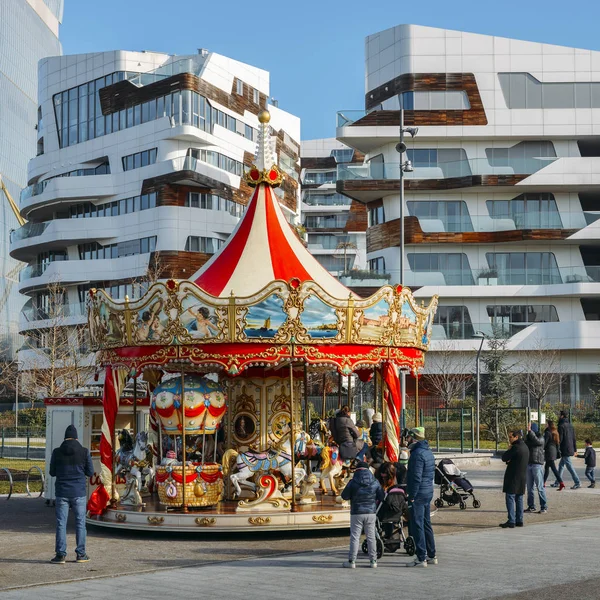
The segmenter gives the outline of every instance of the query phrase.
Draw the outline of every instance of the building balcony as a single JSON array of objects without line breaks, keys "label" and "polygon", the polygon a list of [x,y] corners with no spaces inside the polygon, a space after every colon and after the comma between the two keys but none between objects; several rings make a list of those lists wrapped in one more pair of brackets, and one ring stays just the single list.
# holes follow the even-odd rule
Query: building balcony
[{"label": "building balcony", "polygon": [[87,310],[85,302],[76,302],[78,303],[65,304],[54,308],[51,314],[44,309],[26,305],[20,313],[19,324],[19,332],[21,333],[34,329],[42,329],[50,327],[53,323],[62,326],[66,326],[84,323],[87,319]]},{"label": "building balcony", "polygon": [[[475,216],[461,215],[454,217],[437,218],[409,216],[405,218],[405,244],[438,244],[442,243],[483,244],[530,242],[545,242],[555,240],[564,240],[568,243],[579,244],[582,239],[574,234],[600,220],[600,213],[580,212],[569,213],[539,213],[533,212],[514,215],[509,218],[492,218],[488,216]],[[369,227],[367,231],[367,252],[376,252],[386,248],[399,246],[400,234],[400,219],[395,219]],[[590,232],[589,237],[597,240],[597,236]]]},{"label": "building balcony", "polygon": [[29,265],[21,271],[20,276],[19,291],[22,293],[36,289],[41,289],[45,288],[54,281],[59,281],[65,286],[85,283],[91,281],[105,281],[127,279],[139,277],[146,273],[151,253],[140,254],[111,259],[85,260],[60,260],[40,265]]},{"label": "building balcony", "polygon": [[[506,166],[492,166],[487,158],[452,161],[431,166],[413,165],[413,172],[402,172],[406,191],[425,191],[444,190],[483,186],[489,188],[514,186],[538,171],[558,160],[554,157],[513,160]],[[338,164],[336,191],[364,203],[380,199],[385,193],[391,194],[400,190],[400,163],[379,163],[368,162],[361,165]]]}]

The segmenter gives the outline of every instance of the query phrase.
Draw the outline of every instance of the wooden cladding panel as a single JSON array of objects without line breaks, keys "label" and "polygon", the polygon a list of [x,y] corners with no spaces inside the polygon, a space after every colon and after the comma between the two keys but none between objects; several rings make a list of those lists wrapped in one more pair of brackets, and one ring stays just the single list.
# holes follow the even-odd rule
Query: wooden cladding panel
[{"label": "wooden cladding panel", "polygon": [[[470,102],[470,110],[404,110],[404,121],[406,126],[433,126],[488,125],[487,119],[474,74],[470,73],[408,73],[399,76],[385,83],[366,94],[365,101],[365,106],[367,110],[375,107],[384,101],[403,92],[414,91],[465,91]],[[354,126],[380,125],[398,126],[400,122],[400,111],[376,111],[353,123]],[[378,113],[388,113],[379,116]]]},{"label": "wooden cladding panel", "polygon": [[[301,157],[301,169],[336,169],[338,164],[333,156],[329,156],[325,157]],[[364,163],[365,155],[355,149],[351,165],[354,163],[360,164]],[[389,111],[381,111],[385,113]]]},{"label": "wooden cladding panel", "polygon": [[[529,175],[474,175],[462,177],[439,179],[404,179],[405,191],[425,191],[444,190],[482,186],[513,186],[527,178]],[[363,180],[337,180],[336,185],[336,192],[349,195],[353,192],[400,192],[400,181],[396,179],[372,180],[361,179]]]},{"label": "wooden cladding panel", "polygon": [[267,96],[259,93],[259,104],[254,103],[250,86],[244,85],[244,91],[242,95],[237,94],[235,80],[230,94],[191,73],[181,73],[173,76],[139,88],[129,81],[125,80],[103,88],[99,91],[102,112],[105,116],[118,111],[165,95],[175,91],[188,90],[196,91],[208,99],[218,103],[243,116],[245,111],[256,114],[266,107]]},{"label": "wooden cladding panel", "polygon": [[198,252],[178,251],[161,251],[152,253],[149,265],[150,270],[160,274],[161,279],[171,278],[176,279],[190,279],[194,273],[210,259],[212,255]]},{"label": "wooden cladding panel", "polygon": [[350,206],[350,208],[348,220],[344,229],[347,232],[366,232],[368,228],[368,213],[366,205],[355,200],[353,200]]},{"label": "wooden cladding panel", "polygon": [[[459,244],[488,244],[513,242],[536,241],[563,240],[574,234],[578,230],[540,229],[525,229],[489,232],[423,232],[418,217],[408,216],[405,220],[405,244],[446,244],[450,243]],[[400,246],[400,219],[395,219],[390,221],[370,227],[367,232],[367,252],[375,252],[391,247]]]}]

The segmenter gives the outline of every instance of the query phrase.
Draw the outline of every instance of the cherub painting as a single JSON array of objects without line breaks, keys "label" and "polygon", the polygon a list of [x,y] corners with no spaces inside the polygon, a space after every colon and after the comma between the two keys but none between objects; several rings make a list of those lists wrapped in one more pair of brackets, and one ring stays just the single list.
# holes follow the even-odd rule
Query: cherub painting
[{"label": "cherub painting", "polygon": [[138,313],[137,330],[137,337],[139,341],[155,341],[160,339],[165,329],[165,325],[161,320],[159,312],[160,313],[163,307],[163,299],[158,299],[152,306],[144,309]]}]

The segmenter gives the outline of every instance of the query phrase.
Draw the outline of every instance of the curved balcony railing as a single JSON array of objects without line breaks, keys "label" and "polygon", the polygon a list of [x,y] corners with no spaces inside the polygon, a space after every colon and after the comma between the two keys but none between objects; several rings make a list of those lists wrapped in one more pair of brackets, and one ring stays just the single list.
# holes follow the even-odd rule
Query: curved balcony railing
[{"label": "curved balcony railing", "polygon": [[482,333],[491,338],[508,338],[513,336],[530,326],[536,324],[532,322],[494,322],[489,321],[482,323],[466,323],[461,322],[441,323],[434,323],[432,331],[432,340],[466,340],[474,338],[475,333]]},{"label": "curved balcony railing", "polygon": [[[555,161],[558,157],[541,157],[535,158],[511,159],[507,165],[494,165],[486,158],[441,162],[431,166],[412,165],[413,171],[403,173],[403,177],[407,179],[443,179],[482,175],[511,175],[520,174],[531,175]],[[337,179],[346,181],[367,180],[398,180],[400,176],[400,162],[375,163],[369,162],[362,165],[342,164],[337,164]]]},{"label": "curved balcony railing", "polygon": [[321,191],[312,189],[303,190],[302,201],[309,206],[348,206],[352,203],[352,199],[339,193],[334,193],[326,194]]},{"label": "curved balcony railing", "polygon": [[26,223],[21,227],[10,232],[10,242],[13,243],[23,240],[39,236],[44,233],[44,232],[50,223],[50,221],[36,223],[30,222]]},{"label": "curved balcony railing", "polygon": [[54,306],[51,311],[41,308],[29,306],[23,308],[22,315],[27,322],[32,322],[51,319],[61,319],[65,317],[82,317],[87,315],[86,303],[82,302]]},{"label": "curved balcony railing", "polygon": [[68,259],[55,258],[55,261],[45,262],[47,263],[29,265],[21,270],[19,276],[19,282],[25,281],[29,279],[43,275],[47,268],[54,262],[62,262]]}]

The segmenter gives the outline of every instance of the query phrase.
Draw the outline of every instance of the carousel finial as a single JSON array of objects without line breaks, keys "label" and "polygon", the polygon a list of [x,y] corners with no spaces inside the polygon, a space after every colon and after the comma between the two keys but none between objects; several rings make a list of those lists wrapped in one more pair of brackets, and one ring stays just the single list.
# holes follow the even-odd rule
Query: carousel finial
[{"label": "carousel finial", "polygon": [[284,176],[277,166],[277,159],[274,145],[271,140],[269,123],[271,118],[269,111],[263,110],[258,115],[259,124],[257,146],[254,162],[249,171],[245,173],[245,179],[248,184],[256,187],[259,183],[263,182],[275,187],[279,186]]}]

